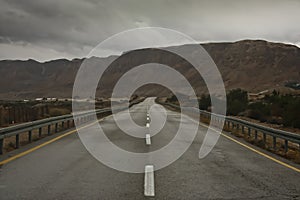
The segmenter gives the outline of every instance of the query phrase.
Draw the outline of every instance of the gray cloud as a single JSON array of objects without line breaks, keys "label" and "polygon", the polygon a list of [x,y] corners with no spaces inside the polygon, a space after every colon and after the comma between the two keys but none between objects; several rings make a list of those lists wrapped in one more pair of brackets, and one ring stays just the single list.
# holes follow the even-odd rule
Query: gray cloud
[{"label": "gray cloud", "polygon": [[254,39],[263,39],[300,45],[300,28],[299,24],[300,16],[300,2],[295,0],[279,1],[273,0],[265,1],[257,0],[249,1],[229,0],[225,1],[175,0],[121,0],[117,1],[105,0],[100,1],[94,0],[83,1],[79,0],[28,0],[24,1],[10,0],[0,0],[0,59],[22,59],[33,58],[39,60],[47,60],[62,57],[72,58],[85,56],[97,44],[113,34],[132,28],[150,26],[156,26],[174,29],[182,32],[201,42],[212,41],[234,41],[247,38]]}]

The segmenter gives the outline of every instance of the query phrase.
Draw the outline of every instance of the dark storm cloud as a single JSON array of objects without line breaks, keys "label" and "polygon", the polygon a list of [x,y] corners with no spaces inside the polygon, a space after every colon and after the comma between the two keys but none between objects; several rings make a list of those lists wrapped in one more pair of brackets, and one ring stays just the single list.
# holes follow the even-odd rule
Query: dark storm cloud
[{"label": "dark storm cloud", "polygon": [[257,38],[300,45],[300,28],[299,24],[300,14],[300,2],[295,0],[283,1],[237,1],[231,0],[223,1],[204,1],[192,0],[188,1],[178,0],[159,0],[154,1],[140,0],[101,1],[93,0],[84,1],[78,0],[28,0],[24,1],[10,0],[0,0],[0,59],[11,58],[18,58],[25,59],[30,57],[40,60],[46,60],[61,57],[71,58],[84,56],[97,44],[113,34],[132,28],[148,26],[156,26],[175,29],[191,36],[198,41],[234,41],[247,38]]}]

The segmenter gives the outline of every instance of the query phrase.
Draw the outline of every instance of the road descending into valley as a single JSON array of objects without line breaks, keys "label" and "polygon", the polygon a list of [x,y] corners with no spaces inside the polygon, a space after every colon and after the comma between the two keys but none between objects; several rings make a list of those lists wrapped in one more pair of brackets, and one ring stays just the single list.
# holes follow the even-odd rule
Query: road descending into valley
[{"label": "road descending into valley", "polygon": [[[190,147],[177,161],[162,169],[156,170],[148,166],[146,173],[139,173],[135,174],[122,172],[110,168],[95,159],[84,147],[76,133],[71,134],[17,159],[5,164],[0,167],[0,200],[33,199],[59,199],[63,200],[92,199],[176,199],[300,199],[300,173],[296,171],[259,154],[261,152],[270,155],[275,159],[290,164],[288,161],[245,143],[258,151],[252,151],[222,135],[211,153],[203,159],[199,159],[198,154],[206,132],[207,128],[201,125],[195,139]],[[180,120],[180,114],[166,109],[167,117],[165,125],[162,130],[151,138],[136,138],[128,135],[119,129],[112,116],[108,116],[99,122],[103,128],[108,138],[115,144],[128,151],[144,153],[160,149],[171,141],[177,131]],[[143,102],[130,108],[131,118],[141,126],[147,126],[147,115],[149,107],[154,104],[154,98],[148,98]],[[184,124],[196,123],[186,115]],[[89,127],[85,127],[86,133],[89,134]],[[294,165],[298,170],[300,166]]]}]

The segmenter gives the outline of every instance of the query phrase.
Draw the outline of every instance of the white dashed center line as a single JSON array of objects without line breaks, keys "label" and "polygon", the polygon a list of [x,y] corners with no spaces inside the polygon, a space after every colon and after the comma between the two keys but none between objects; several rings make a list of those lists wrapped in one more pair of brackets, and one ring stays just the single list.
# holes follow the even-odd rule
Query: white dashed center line
[{"label": "white dashed center line", "polygon": [[[154,166],[152,165],[146,165],[145,168],[144,189],[144,196],[151,196],[151,197],[155,196],[154,187]],[[146,145],[151,145],[151,138],[150,134],[146,134]],[[148,112],[147,114],[147,120],[146,127],[149,128],[150,124],[149,125],[150,116]]]},{"label": "white dashed center line", "polygon": [[151,145],[151,138],[150,134],[146,134],[146,143],[147,145]]},{"label": "white dashed center line", "polygon": [[151,197],[155,196],[154,183],[154,166],[152,165],[146,165],[145,167],[145,171],[144,188],[144,195],[147,196],[153,196]]}]

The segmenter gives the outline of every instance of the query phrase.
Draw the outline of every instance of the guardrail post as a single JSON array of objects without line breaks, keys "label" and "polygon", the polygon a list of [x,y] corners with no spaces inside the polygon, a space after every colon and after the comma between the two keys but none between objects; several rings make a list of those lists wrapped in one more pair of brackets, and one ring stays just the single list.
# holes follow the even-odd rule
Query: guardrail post
[{"label": "guardrail post", "polygon": [[286,154],[288,151],[288,140],[285,140],[284,150]]},{"label": "guardrail post", "polygon": [[62,129],[64,129],[64,121],[62,121]]},{"label": "guardrail post", "polygon": [[59,132],[58,131],[58,123],[55,123],[55,133]]},{"label": "guardrail post", "polygon": [[258,132],[259,131],[255,130],[255,140],[259,139],[258,138]]},{"label": "guardrail post", "polygon": [[17,134],[16,137],[16,147],[18,150],[19,146],[19,134]]},{"label": "guardrail post", "polygon": [[266,133],[263,133],[263,142],[266,143]]},{"label": "guardrail post", "polygon": [[244,134],[244,126],[242,124],[242,134]]},{"label": "guardrail post", "polygon": [[251,128],[249,126],[248,131],[248,135],[250,138],[251,134]]},{"label": "guardrail post", "polygon": [[70,128],[70,120],[68,120],[67,123],[67,128]]},{"label": "guardrail post", "polygon": [[273,149],[276,150],[276,138],[277,137],[273,136]]},{"label": "guardrail post", "polygon": [[3,146],[4,140],[2,139],[0,139],[0,155],[3,154]]},{"label": "guardrail post", "polygon": [[50,135],[51,133],[51,125],[48,125],[48,132],[47,130],[48,133],[46,134]]},{"label": "guardrail post", "polygon": [[39,130],[39,137],[43,136],[42,135],[42,127],[40,127]]},{"label": "guardrail post", "polygon": [[31,142],[32,140],[32,133],[31,129],[28,133],[28,141]]}]

